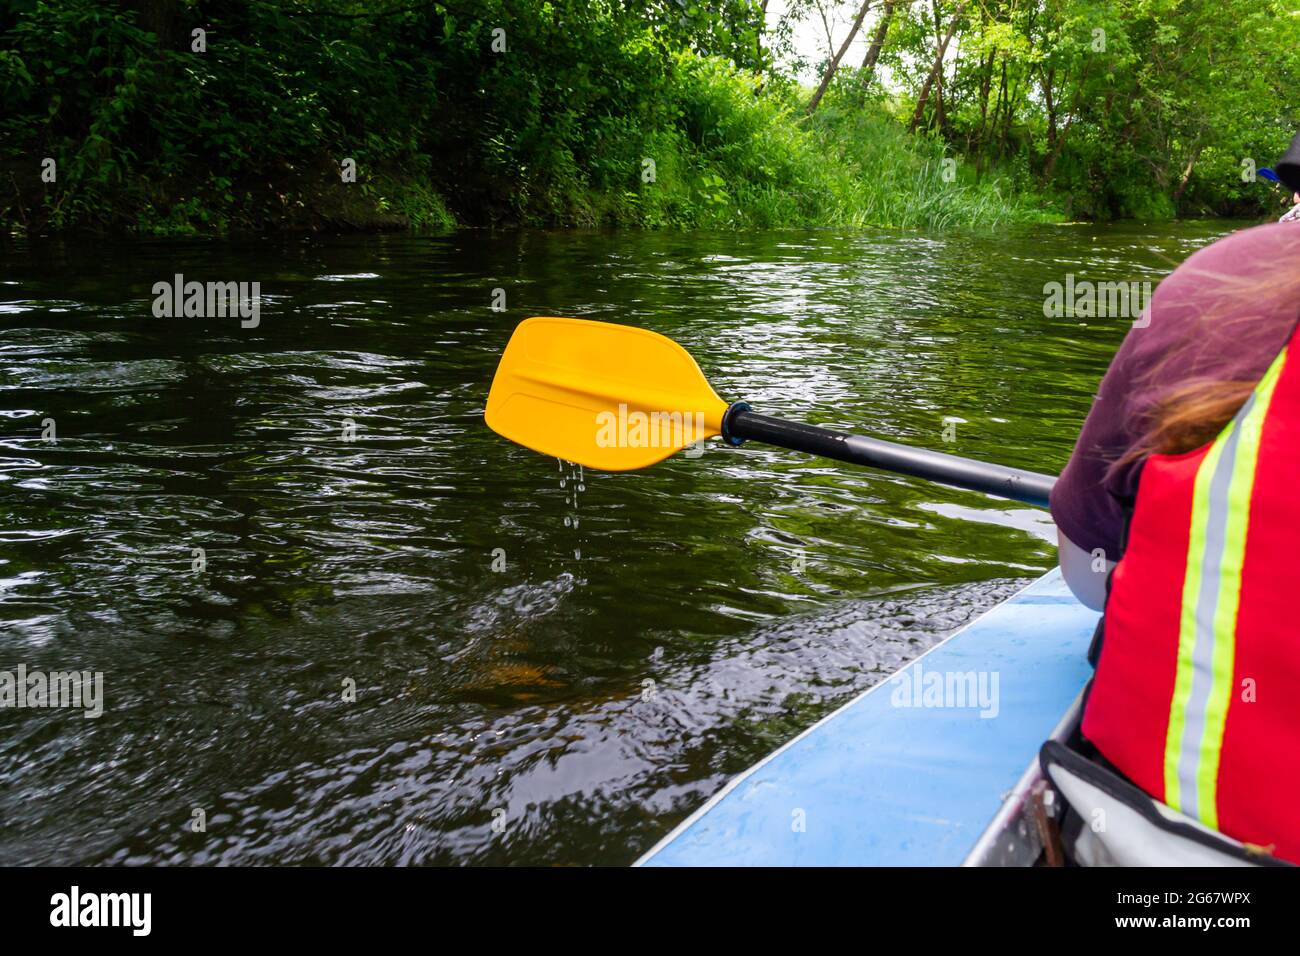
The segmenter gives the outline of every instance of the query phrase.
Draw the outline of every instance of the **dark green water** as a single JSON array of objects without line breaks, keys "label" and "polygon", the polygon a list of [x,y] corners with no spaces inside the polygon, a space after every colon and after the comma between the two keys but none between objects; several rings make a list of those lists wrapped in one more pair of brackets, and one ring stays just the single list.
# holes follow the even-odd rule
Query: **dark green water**
[{"label": "dark green water", "polygon": [[[1186,254],[1237,224],[1221,223],[1047,227],[988,236],[784,232],[752,235],[547,233],[209,242],[37,243],[5,247],[0,283],[0,669],[103,671],[107,704],[98,720],[68,710],[0,710],[0,862],[627,864],[734,774],[1055,561],[1046,515],[974,495],[755,446],[721,449],[628,475],[582,473],[504,442],[481,423],[495,361],[515,323],[532,314],[576,315],[642,325],[673,336],[695,355],[722,397],[748,399],[758,410],[1042,470],[1059,470],[1126,321],[1044,318],[1044,282],[1158,279]],[[261,325],[244,330],[237,319],[154,319],[151,286],[180,272],[188,279],[261,282]],[[192,548],[205,549],[206,570],[192,571]],[[505,289],[507,311],[491,310],[495,288]],[[57,444],[42,440],[44,420],[55,420]]]}]

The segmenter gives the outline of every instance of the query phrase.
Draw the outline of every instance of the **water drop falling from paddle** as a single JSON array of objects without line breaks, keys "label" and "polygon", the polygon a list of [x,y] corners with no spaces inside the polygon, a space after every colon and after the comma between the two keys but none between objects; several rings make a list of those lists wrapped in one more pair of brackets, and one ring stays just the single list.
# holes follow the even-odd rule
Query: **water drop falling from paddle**
[{"label": "water drop falling from paddle", "polygon": [[[557,459],[559,474],[559,485],[564,494],[564,501],[572,512],[563,516],[563,527],[576,530],[580,523],[577,512],[579,505],[579,494],[585,491],[585,474],[582,466],[562,459]],[[573,554],[575,559],[581,559],[581,549],[575,546]]]}]

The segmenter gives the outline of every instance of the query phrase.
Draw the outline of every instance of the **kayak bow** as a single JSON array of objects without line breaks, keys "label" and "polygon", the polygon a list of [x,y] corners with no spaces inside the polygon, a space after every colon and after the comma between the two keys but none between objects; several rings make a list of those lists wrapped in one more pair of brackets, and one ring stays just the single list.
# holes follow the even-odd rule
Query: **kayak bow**
[{"label": "kayak bow", "polygon": [[[1063,722],[1091,673],[1086,652],[1099,616],[1074,600],[1057,569],[1053,570],[822,720],[737,777],[636,862],[641,866],[798,865],[1028,865],[1038,854],[1021,812],[1028,780],[1036,773],[1038,748]],[[956,677],[969,690],[984,674],[992,699],[931,699],[915,692]]]}]

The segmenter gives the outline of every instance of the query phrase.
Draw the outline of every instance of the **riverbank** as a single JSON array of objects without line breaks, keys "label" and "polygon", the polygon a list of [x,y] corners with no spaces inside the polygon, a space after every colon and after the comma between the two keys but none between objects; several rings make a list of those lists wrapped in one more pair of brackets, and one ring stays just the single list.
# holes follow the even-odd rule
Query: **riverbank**
[{"label": "riverbank", "polygon": [[197,28],[183,10],[150,2],[138,10],[74,0],[0,21],[9,49],[0,56],[0,81],[12,111],[0,127],[0,228],[16,233],[121,232],[154,235],[446,228],[458,225],[765,229],[794,226],[981,226],[1060,219],[1058,205],[1037,195],[1026,173],[978,171],[938,138],[908,133],[885,100],[837,83],[812,117],[806,114],[807,91],[776,70],[741,69],[725,57],[704,55],[630,15],[587,13],[578,32],[550,5],[495,11],[511,28],[498,41],[488,13],[434,17],[289,13],[261,5]]},{"label": "riverbank", "polygon": [[[332,0],[215,9],[160,0],[67,0],[0,13],[0,229],[18,233],[127,232],[151,235],[446,228],[456,226],[713,228],[994,226],[1059,220],[1265,214],[1270,194],[1251,177],[1290,138],[1268,87],[1251,92],[1252,111],[1180,90],[1173,75],[1149,76],[1113,51],[1148,43],[1152,17],[1142,8],[1117,7],[1104,74],[1068,18],[1055,28],[958,7],[947,35],[968,43],[948,69],[926,22],[890,4],[874,30],[880,62],[825,66],[815,93],[787,63],[791,23],[747,2],[679,8],[675,3],[593,5],[581,0],[482,0],[471,7],[445,2],[365,9]],[[1199,65],[1223,18],[1198,25],[1173,51]],[[1271,37],[1264,16],[1240,42],[1252,50]]]},{"label": "riverbank", "polygon": [[[172,171],[160,155],[131,157],[143,175],[119,167],[114,150],[104,150],[110,189],[83,149],[54,160],[54,182],[42,182],[40,150],[4,157],[0,189],[0,223],[10,231],[38,234],[77,231],[123,231],[146,235],[191,235],[275,231],[439,230],[464,225],[750,229],[815,226],[936,228],[1061,221],[1060,207],[1003,171],[979,173],[936,139],[909,134],[882,108],[866,108],[835,92],[813,118],[801,114],[799,87],[760,89],[759,79],[718,60],[683,54],[673,64],[674,83],[661,119],[629,133],[618,124],[591,137],[584,163],[572,157],[536,173],[524,166],[486,190],[461,183],[433,156],[383,140],[380,131],[366,128],[356,137],[381,143],[358,160],[354,150],[321,144],[275,160],[251,150],[229,165],[192,161]],[[218,155],[205,142],[196,155]]]},{"label": "riverbank", "polygon": [[272,231],[330,232],[451,229],[460,226],[703,228],[869,227],[936,228],[1064,221],[1059,204],[1019,187],[1007,174],[976,176],[937,141],[910,136],[882,116],[831,115],[801,126],[780,103],[756,98],[724,117],[734,127],[706,145],[678,126],[652,132],[641,160],[628,159],[632,183],[600,185],[577,173],[546,200],[483,206],[430,173],[424,158],[405,166],[401,157],[380,157],[370,175],[358,170],[356,181],[344,179],[344,160],[324,153],[305,161],[285,162],[271,172],[228,177],[211,170],[192,177],[145,176],[111,196],[99,196],[93,186],[44,184],[18,174],[39,164],[32,158],[6,160],[0,170],[10,189],[0,191],[0,227],[21,234],[122,231],[143,235],[214,235]]}]

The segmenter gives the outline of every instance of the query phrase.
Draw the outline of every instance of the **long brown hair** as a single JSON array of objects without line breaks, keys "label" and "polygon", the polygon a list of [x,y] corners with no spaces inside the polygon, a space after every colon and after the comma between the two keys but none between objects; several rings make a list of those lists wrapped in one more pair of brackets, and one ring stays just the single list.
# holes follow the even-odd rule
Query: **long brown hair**
[{"label": "long brown hair", "polygon": [[[1112,471],[1151,454],[1180,454],[1200,448],[1217,437],[1245,403],[1258,384],[1258,379],[1218,379],[1202,377],[1171,389],[1147,411],[1139,425],[1138,437],[1131,446],[1111,467]],[[1210,294],[1210,300],[1201,304],[1198,319],[1204,325],[1232,322],[1263,321],[1265,314],[1289,304],[1300,317],[1300,268],[1280,275],[1229,276],[1218,273],[1199,273],[1212,279],[1217,286]],[[1182,355],[1175,351],[1149,373],[1152,378],[1169,362]],[[1241,315],[1242,302],[1253,305],[1248,314]],[[1192,345],[1190,335],[1184,349]]]},{"label": "long brown hair", "polygon": [[1217,437],[1237,413],[1258,384],[1258,380],[1202,380],[1183,385],[1172,390],[1146,414],[1139,437],[1117,462],[1118,466],[1155,454],[1177,455],[1200,448]]}]

